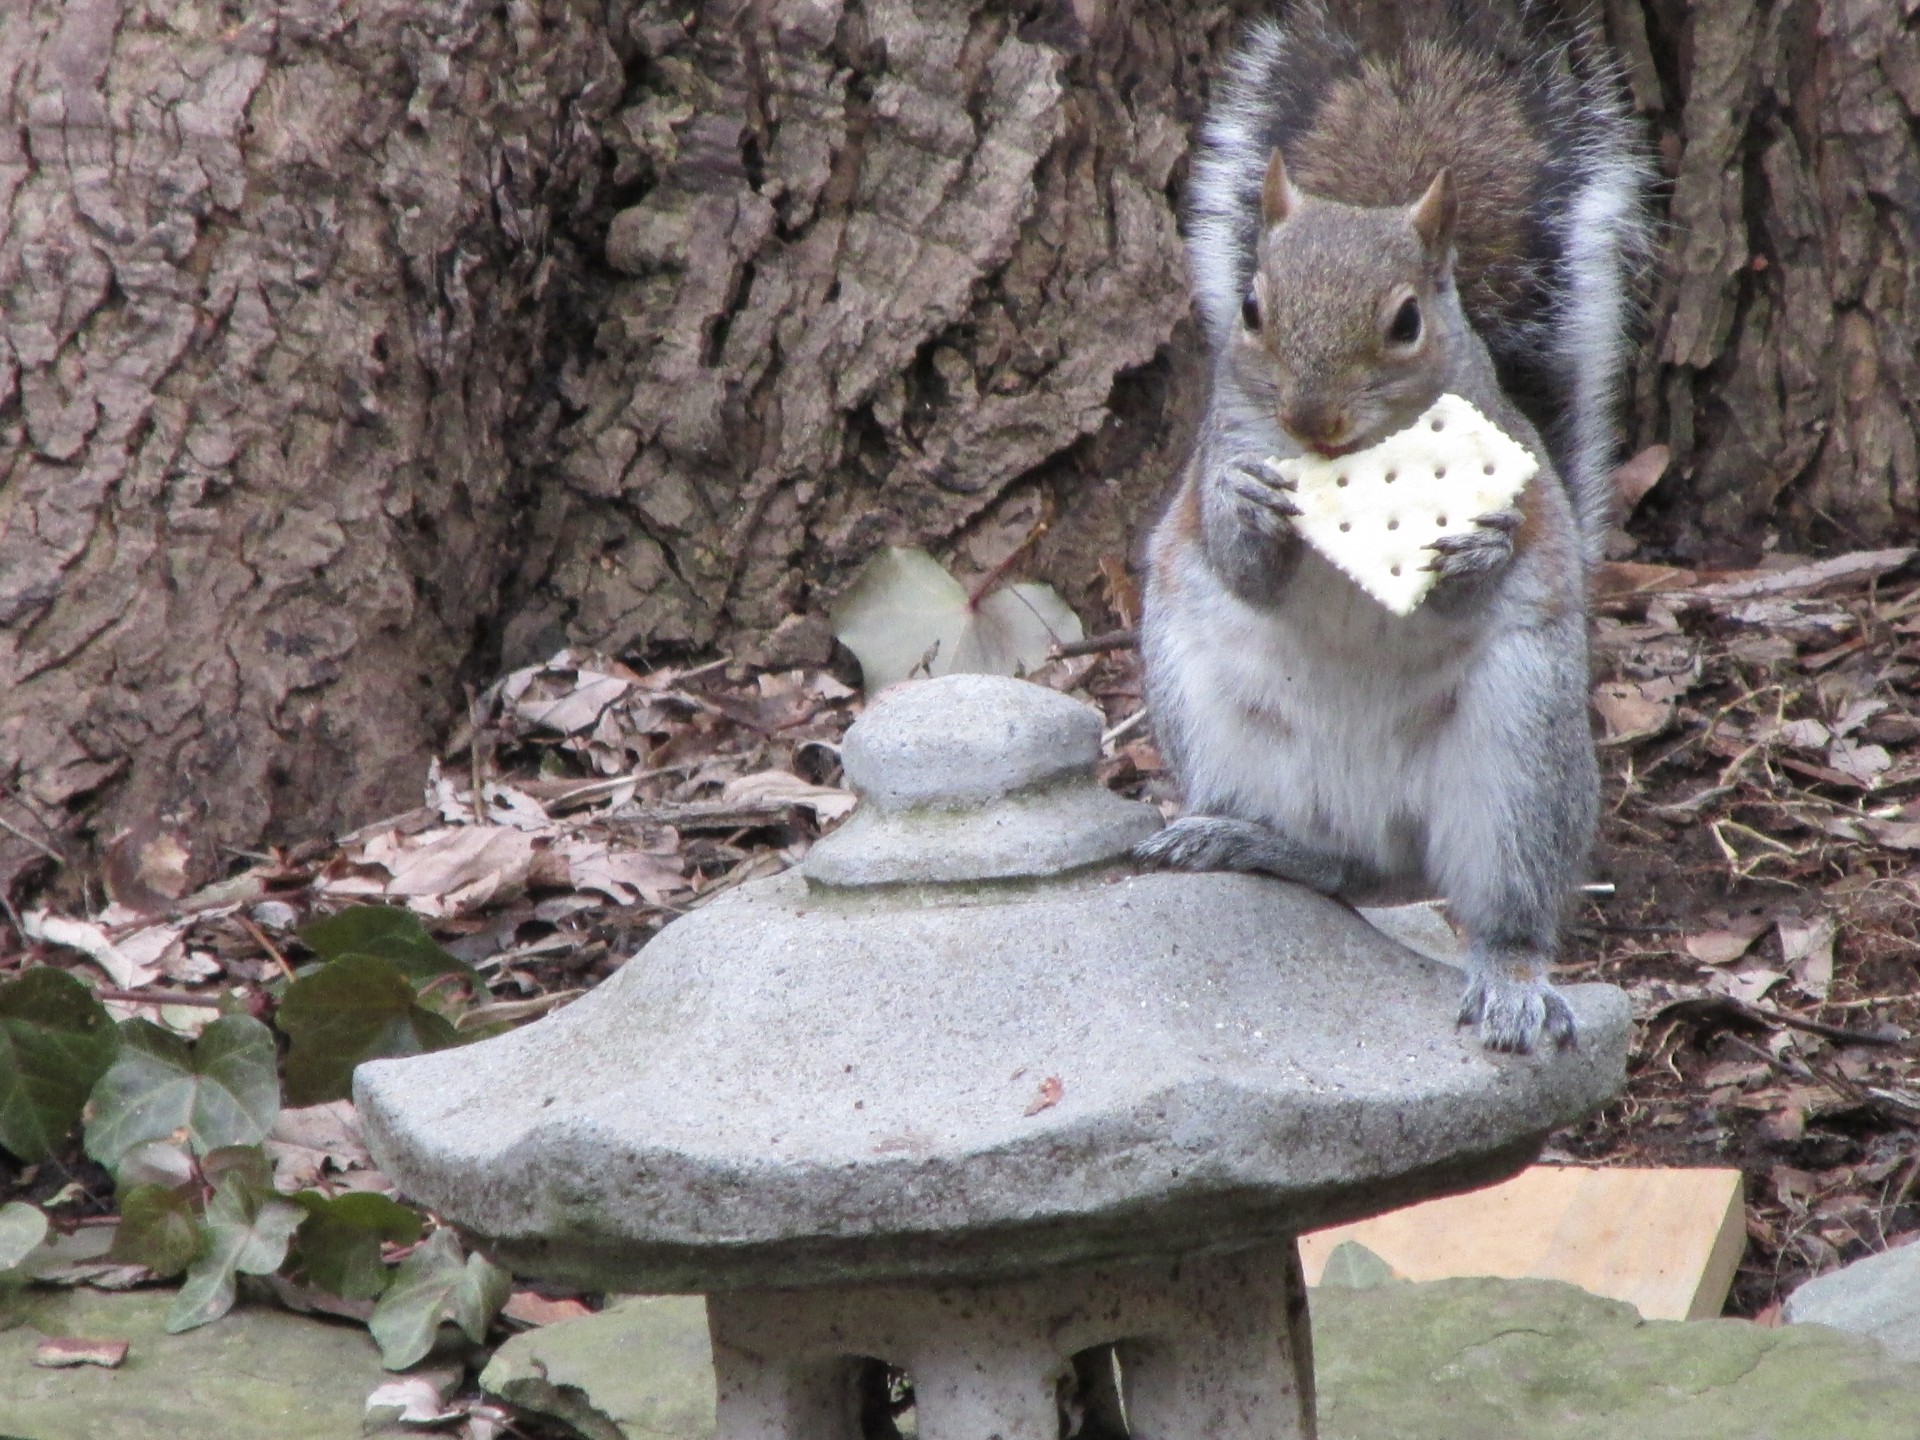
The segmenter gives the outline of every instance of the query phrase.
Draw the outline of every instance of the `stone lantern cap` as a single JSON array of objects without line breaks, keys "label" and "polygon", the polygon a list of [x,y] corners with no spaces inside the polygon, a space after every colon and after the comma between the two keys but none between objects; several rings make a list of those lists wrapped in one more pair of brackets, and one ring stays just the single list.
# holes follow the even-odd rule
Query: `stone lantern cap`
[{"label": "stone lantern cap", "polygon": [[672,924],[588,997],[531,1027],[457,1050],[361,1066],[355,1092],[378,1163],[411,1196],[476,1232],[514,1269],[609,1289],[713,1291],[844,1282],[1007,1277],[1049,1267],[1255,1244],[1505,1177],[1533,1159],[1548,1132],[1592,1112],[1622,1085],[1628,1026],[1624,995],[1600,984],[1563,990],[1581,1028],[1578,1049],[1532,1057],[1493,1056],[1455,1022],[1460,976],[1389,941],[1342,904],[1276,880],[1229,874],[1133,873],[1124,852],[1161,823],[1154,809],[1114,797],[1093,780],[1101,723],[1092,709],[1025,681],[957,675],[884,693],[846,737],[845,771],[863,806],[795,872],[748,884]]}]

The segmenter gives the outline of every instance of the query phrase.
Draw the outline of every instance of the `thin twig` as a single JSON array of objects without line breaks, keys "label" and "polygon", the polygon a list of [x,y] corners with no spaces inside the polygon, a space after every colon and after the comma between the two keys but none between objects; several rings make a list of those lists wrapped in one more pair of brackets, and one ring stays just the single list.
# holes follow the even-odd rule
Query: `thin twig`
[{"label": "thin twig", "polygon": [[44,842],[25,832],[0,814],[0,827],[57,864],[64,866],[68,863],[63,856]]},{"label": "thin twig", "polygon": [[1842,1001],[1824,1001],[1820,1007],[1824,1010],[1851,1010],[1872,1008],[1876,1006],[1904,1004],[1920,1002],[1920,992],[1909,993],[1879,997],[1864,997]]},{"label": "thin twig", "polygon": [[1076,640],[1058,642],[1049,648],[1048,659],[1053,660],[1133,648],[1139,639],[1135,629],[1121,629],[1102,633]]},{"label": "thin twig", "polygon": [[190,1006],[204,1008],[221,1008],[225,1002],[221,997],[158,989],[124,989],[101,987],[94,992],[99,999],[139,1004]]},{"label": "thin twig", "polygon": [[249,917],[236,911],[233,918],[270,957],[290,981],[297,978],[294,969],[260,926]]},{"label": "thin twig", "polygon": [[1149,711],[1144,707],[1132,715],[1114,726],[1102,735],[1101,742],[1103,749],[1114,744],[1138,728],[1148,719]]},{"label": "thin twig", "polygon": [[471,737],[468,747],[470,779],[470,806],[476,824],[485,825],[489,820],[484,792],[485,761],[482,751],[482,723],[477,695],[472,685],[464,686],[468,705],[468,720]]}]

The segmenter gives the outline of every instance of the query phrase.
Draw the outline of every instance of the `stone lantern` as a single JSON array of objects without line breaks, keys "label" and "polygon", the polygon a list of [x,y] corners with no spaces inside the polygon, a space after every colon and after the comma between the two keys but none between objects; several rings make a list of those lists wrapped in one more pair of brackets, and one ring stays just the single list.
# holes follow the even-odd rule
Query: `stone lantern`
[{"label": "stone lantern", "polygon": [[1296,1234],[1502,1179],[1532,1160],[1549,1131],[1590,1113],[1622,1085],[1628,1021],[1624,996],[1607,985],[1564,990],[1581,1028],[1577,1050],[1531,1057],[1493,1056],[1455,1022],[1460,976],[1391,942],[1344,905],[1275,880],[1228,874],[1135,873],[1125,854],[1160,818],[1096,784],[1100,718],[1089,707],[1024,681],[954,675],[886,693],[846,736],[844,769],[862,807],[793,872],[748,884],[671,925],[590,996],[536,1025],[467,1048],[361,1066],[355,1090],[376,1159],[410,1195],[476,1233],[498,1260],[521,1272],[609,1290],[706,1293],[714,1345],[720,1440],[859,1440],[861,1379],[879,1361],[909,1372],[922,1440],[1057,1440],[1065,1410],[1110,1433],[1231,1440],[1314,1435],[1311,1359]]}]

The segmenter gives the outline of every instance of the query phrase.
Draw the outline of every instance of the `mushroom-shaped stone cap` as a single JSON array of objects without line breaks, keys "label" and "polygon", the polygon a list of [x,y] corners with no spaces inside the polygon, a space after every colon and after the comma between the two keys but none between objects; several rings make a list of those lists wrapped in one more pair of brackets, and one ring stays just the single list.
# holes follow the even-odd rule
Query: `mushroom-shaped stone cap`
[{"label": "mushroom-shaped stone cap", "polygon": [[863,802],[849,822],[815,846],[801,868],[811,882],[840,886],[1046,877],[1115,859],[1162,824],[1154,808],[1115,796],[1093,778],[1100,752],[1101,718],[1090,706],[1026,681],[987,675],[951,675],[885,691],[847,734],[842,751],[845,776]]},{"label": "mushroom-shaped stone cap", "polygon": [[[381,1169],[418,1200],[478,1233],[514,1268],[612,1289],[704,1291],[936,1276],[986,1278],[1069,1264],[1251,1244],[1505,1177],[1534,1157],[1546,1134],[1602,1105],[1622,1084],[1628,1025],[1625,997],[1608,985],[1563,989],[1581,1030],[1577,1049],[1528,1057],[1493,1056],[1455,1022],[1461,977],[1385,938],[1345,906],[1274,879],[1225,874],[1138,874],[1119,861],[989,879],[839,883],[799,871],[748,884],[672,924],[593,993],[546,1020],[471,1047],[359,1067],[355,1093]],[[988,848],[1001,811],[1076,793],[1071,775],[968,810],[918,804],[882,817],[906,826],[956,824],[966,845]],[[1057,707],[1061,697],[1015,685],[997,703]]]}]

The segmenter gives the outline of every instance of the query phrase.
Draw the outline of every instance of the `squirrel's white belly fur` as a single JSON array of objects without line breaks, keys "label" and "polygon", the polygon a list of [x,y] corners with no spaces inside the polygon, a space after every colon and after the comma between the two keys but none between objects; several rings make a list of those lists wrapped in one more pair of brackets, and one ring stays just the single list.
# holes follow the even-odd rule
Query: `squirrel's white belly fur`
[{"label": "squirrel's white belly fur", "polygon": [[1253,607],[1193,568],[1177,579],[1187,603],[1166,607],[1153,634],[1156,728],[1179,749],[1190,810],[1263,821],[1297,837],[1367,862],[1384,873],[1417,882],[1423,872],[1433,804],[1440,795],[1460,804],[1460,787],[1447,784],[1474,726],[1467,681],[1485,638],[1484,625],[1454,622],[1424,609],[1396,617],[1316,554],[1308,554],[1295,581],[1297,601],[1280,610]]}]

